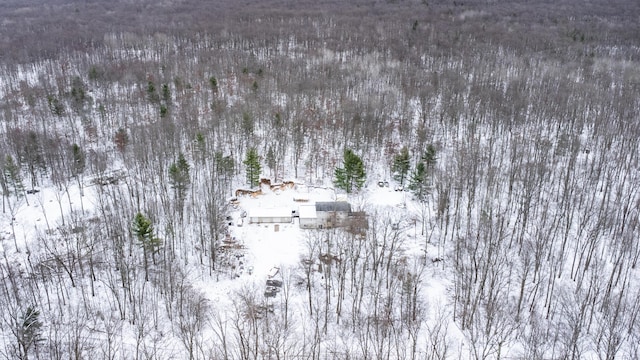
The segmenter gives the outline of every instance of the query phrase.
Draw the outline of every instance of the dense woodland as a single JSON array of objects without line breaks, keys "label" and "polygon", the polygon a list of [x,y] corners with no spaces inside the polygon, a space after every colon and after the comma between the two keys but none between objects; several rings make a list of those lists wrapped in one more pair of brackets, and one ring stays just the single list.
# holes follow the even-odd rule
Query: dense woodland
[{"label": "dense woodland", "polygon": [[[640,241],[640,3],[633,1],[288,1],[15,1],[0,6],[0,159],[3,199],[0,274],[0,359],[443,359],[640,358]],[[264,177],[330,187],[347,148],[360,156],[368,176],[363,189],[353,194],[359,209],[368,212],[368,228],[307,232],[306,253],[297,268],[283,269],[284,293],[268,305],[260,292],[248,287],[219,300],[210,297],[204,285],[232,278],[226,257],[218,248],[225,231],[228,200],[236,188],[246,186],[247,153],[258,153]],[[427,185],[408,191],[411,207],[390,210],[367,205],[365,189],[381,179],[408,184],[421,175]],[[38,230],[16,228],[22,208],[39,206],[37,190],[55,189],[58,210],[42,219]],[[437,249],[437,257],[403,252],[408,235],[397,219],[415,219],[424,246]],[[443,302],[429,298],[432,286],[446,288]],[[395,160],[407,158],[408,170]]]}]

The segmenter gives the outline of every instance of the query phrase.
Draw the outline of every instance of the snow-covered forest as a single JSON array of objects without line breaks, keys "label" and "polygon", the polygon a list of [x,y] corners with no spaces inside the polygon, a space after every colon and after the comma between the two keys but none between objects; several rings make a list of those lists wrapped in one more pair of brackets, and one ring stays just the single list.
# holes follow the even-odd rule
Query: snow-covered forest
[{"label": "snow-covered forest", "polygon": [[[629,1],[375,1],[285,1],[208,2],[197,0],[161,1],[7,1],[0,11],[0,160],[2,200],[0,223],[0,359],[640,359],[640,29],[640,3]],[[279,227],[235,222],[249,205],[265,207],[288,194],[301,203],[318,194],[330,200],[347,200],[365,220],[343,228],[301,230],[293,223]],[[347,153],[362,160],[367,178],[348,193],[335,186]],[[257,178],[270,179],[278,190],[253,198]],[[264,292],[267,278],[278,283],[276,295]],[[260,266],[271,261],[277,273],[267,275]]]}]

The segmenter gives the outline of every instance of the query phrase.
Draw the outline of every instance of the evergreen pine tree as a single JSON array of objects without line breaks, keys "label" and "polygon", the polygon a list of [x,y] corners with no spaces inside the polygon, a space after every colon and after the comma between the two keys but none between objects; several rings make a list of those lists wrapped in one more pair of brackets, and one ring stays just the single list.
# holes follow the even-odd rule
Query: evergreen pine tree
[{"label": "evergreen pine tree", "polygon": [[343,163],[343,168],[335,168],[335,174],[334,185],[338,188],[345,190],[347,193],[351,193],[354,189],[359,190],[362,188],[366,179],[366,174],[363,163],[361,158],[355,154],[349,149],[344,150]]},{"label": "evergreen pine tree", "polygon": [[32,190],[37,185],[38,175],[38,169],[42,172],[46,172],[46,165],[43,147],[42,147],[40,139],[38,135],[35,131],[29,131],[27,135],[24,139],[24,144],[21,152],[19,155],[20,161],[26,165],[30,177]]},{"label": "evergreen pine tree", "polygon": [[422,156],[422,160],[425,164],[427,166],[427,170],[431,171],[435,165],[437,158],[436,151],[433,145],[429,144],[425,152]]},{"label": "evergreen pine tree", "polygon": [[277,162],[275,153],[274,148],[272,145],[270,145],[267,152],[266,159],[267,164],[270,169],[272,177],[274,172],[276,168]]},{"label": "evergreen pine tree", "polygon": [[206,157],[207,152],[206,141],[204,135],[200,132],[199,131],[196,135],[194,152],[196,153],[195,160],[197,160],[196,162],[200,163],[204,163],[204,161]]},{"label": "evergreen pine tree", "polygon": [[183,153],[179,153],[178,160],[169,167],[169,178],[171,185],[174,189],[176,194],[176,197],[182,200],[184,199],[188,186],[190,183],[190,166],[185,158]]},{"label": "evergreen pine tree", "polygon": [[169,87],[168,84],[163,84],[162,87],[162,97],[163,101],[167,104],[171,102],[171,92]]},{"label": "evergreen pine tree", "polygon": [[214,93],[216,93],[218,89],[218,82],[214,75],[209,78],[209,83],[211,88]]},{"label": "evergreen pine tree", "polygon": [[248,150],[248,151],[245,159],[243,163],[246,167],[246,173],[247,183],[252,187],[256,187],[259,183],[259,179],[260,175],[261,167],[258,154],[256,148],[252,148]]},{"label": "evergreen pine tree", "polygon": [[410,162],[409,153],[406,146],[402,148],[400,153],[394,157],[394,160],[392,168],[393,175],[394,179],[403,187],[410,167]]},{"label": "evergreen pine tree", "polygon": [[54,115],[59,117],[63,115],[64,113],[64,104],[57,98],[55,96],[49,95],[47,98],[49,108]]},{"label": "evergreen pine tree", "polygon": [[426,167],[424,162],[419,162],[413,172],[409,181],[409,188],[417,199],[421,201],[424,201],[429,191],[429,183],[427,179],[427,174]]},{"label": "evergreen pine tree", "polygon": [[3,190],[6,196],[13,195],[18,199],[23,196],[25,190],[22,178],[20,171],[20,167],[18,166],[10,155],[7,155],[5,159],[3,173]]},{"label": "evergreen pine tree", "polygon": [[214,155],[215,163],[216,174],[228,180],[233,176],[235,170],[235,166],[234,161],[231,155],[224,156],[221,151],[217,151]]},{"label": "evergreen pine tree", "polygon": [[426,150],[411,176],[409,188],[417,199],[421,201],[425,200],[431,189],[433,181],[432,177],[437,159],[437,154],[433,145],[428,145]]},{"label": "evergreen pine tree", "polygon": [[88,99],[87,94],[86,96],[85,86],[81,78],[76,76],[72,80],[70,95],[71,95],[71,100],[70,102],[73,109],[78,113],[83,109],[85,103]]},{"label": "evergreen pine tree", "polygon": [[[11,156],[7,154],[3,166],[1,186],[3,191],[3,214],[8,206],[11,217],[15,217],[18,208],[20,203],[21,199],[27,200],[27,206],[29,202],[24,194],[25,191],[20,172],[20,167],[16,164]],[[12,236],[17,253],[20,251],[18,245],[13,221],[11,221]],[[15,195],[15,201],[10,201],[10,195]]]},{"label": "evergreen pine tree", "polygon": [[153,236],[153,231],[154,231],[152,223],[149,219],[145,217],[142,213],[138,212],[134,218],[133,227],[133,231],[142,246],[146,246],[146,241]]},{"label": "evergreen pine tree", "polygon": [[166,105],[165,104],[161,104],[160,107],[160,116],[161,118],[165,118],[168,114],[168,109]]},{"label": "evergreen pine tree", "polygon": [[72,154],[72,170],[73,176],[77,176],[83,172],[86,164],[84,151],[80,147],[80,146],[74,143],[71,148]]},{"label": "evergreen pine tree", "polygon": [[40,320],[40,312],[35,308],[29,305],[21,318],[17,328],[17,336],[21,355],[21,358],[27,359],[29,351],[32,347],[36,346],[44,340],[42,337],[42,323]]},{"label": "evergreen pine tree", "polygon": [[4,169],[3,170],[1,174],[0,172],[0,189],[2,190],[3,200],[3,205],[2,212],[5,213],[6,209],[6,203],[8,199],[10,193],[7,180]]},{"label": "evergreen pine tree", "polygon": [[150,254],[155,262],[155,254],[162,244],[162,240],[155,236],[153,226],[151,220],[145,217],[142,213],[138,212],[135,216],[133,221],[132,230],[138,241],[138,244],[142,247],[144,256],[145,281],[148,281],[148,273],[149,265],[148,260]]},{"label": "evergreen pine tree", "polygon": [[254,133],[255,126],[255,122],[253,118],[250,113],[245,111],[242,115],[242,129],[245,136],[248,137],[252,136]]},{"label": "evergreen pine tree", "polygon": [[147,85],[147,94],[148,98],[150,101],[155,102],[159,101],[159,96],[156,91],[155,84],[151,81],[149,81]]},{"label": "evergreen pine tree", "polygon": [[229,155],[225,156],[220,151],[216,151],[214,155],[215,163],[214,171],[218,178],[226,185],[230,185],[231,180],[233,177],[235,170],[235,163],[232,156]]},{"label": "evergreen pine tree", "polygon": [[91,68],[89,70],[88,76],[89,80],[95,81],[99,79],[103,75],[101,71],[98,70],[96,66],[91,66]]}]

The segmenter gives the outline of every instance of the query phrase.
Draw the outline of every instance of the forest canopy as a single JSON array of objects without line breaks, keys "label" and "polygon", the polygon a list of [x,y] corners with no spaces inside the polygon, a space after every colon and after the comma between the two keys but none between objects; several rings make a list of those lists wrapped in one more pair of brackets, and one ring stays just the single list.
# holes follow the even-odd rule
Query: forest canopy
[{"label": "forest canopy", "polygon": [[[636,1],[423,1],[292,1],[127,1],[9,0],[0,9],[0,184],[2,192],[0,286],[0,358],[185,358],[193,359],[318,358],[435,359],[460,358],[640,358],[639,220],[640,154],[640,3]],[[309,229],[252,224],[239,204],[253,200],[284,219],[295,215],[261,199],[283,198],[298,190],[293,202],[305,205],[316,190],[348,211],[325,218],[343,228]],[[261,250],[300,250],[292,262],[252,284],[257,258],[244,241],[255,240]],[[307,215],[318,209],[307,203]]]}]

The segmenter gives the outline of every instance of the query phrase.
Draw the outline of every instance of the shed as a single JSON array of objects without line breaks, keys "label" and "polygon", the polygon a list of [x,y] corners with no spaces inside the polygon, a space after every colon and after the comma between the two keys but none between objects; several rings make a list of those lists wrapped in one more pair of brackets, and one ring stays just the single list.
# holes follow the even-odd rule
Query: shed
[{"label": "shed", "polygon": [[302,228],[317,228],[317,221],[316,204],[310,205],[303,205],[299,206],[299,211],[298,209],[299,217],[299,226]]},{"label": "shed", "polygon": [[290,223],[292,220],[292,216],[291,209],[282,207],[283,208],[255,208],[249,209],[248,213],[249,223],[254,223],[258,224],[263,223]]}]

